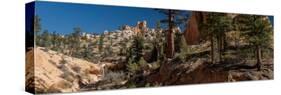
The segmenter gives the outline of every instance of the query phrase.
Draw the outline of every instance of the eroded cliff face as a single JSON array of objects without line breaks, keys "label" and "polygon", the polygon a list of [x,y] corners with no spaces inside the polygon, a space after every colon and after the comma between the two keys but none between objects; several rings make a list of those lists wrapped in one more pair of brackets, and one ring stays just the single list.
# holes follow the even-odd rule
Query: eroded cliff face
[{"label": "eroded cliff face", "polygon": [[192,12],[192,14],[190,18],[187,23],[186,30],[185,29],[184,34],[186,41],[187,44],[192,45],[197,44],[199,41],[199,34],[198,23],[199,25],[198,20],[199,17],[197,16],[200,15],[196,12]]},{"label": "eroded cliff face", "polygon": [[27,52],[26,61],[26,89],[29,91],[37,93],[42,93],[49,92],[47,93],[62,92],[74,92],[79,90],[81,84],[89,84],[94,83],[100,80],[100,76],[102,75],[101,67],[99,65],[91,63],[90,62],[75,58],[70,57],[47,49],[38,47],[38,48],[30,50],[32,51]]}]

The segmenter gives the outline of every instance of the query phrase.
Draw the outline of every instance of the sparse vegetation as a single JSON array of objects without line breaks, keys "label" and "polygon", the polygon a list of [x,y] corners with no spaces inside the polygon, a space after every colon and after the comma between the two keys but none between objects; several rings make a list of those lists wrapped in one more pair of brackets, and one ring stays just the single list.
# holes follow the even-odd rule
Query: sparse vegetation
[{"label": "sparse vegetation", "polygon": [[108,71],[105,75],[102,80],[107,81],[109,83],[118,83],[116,84],[120,83],[126,79],[126,75],[122,72],[116,72]]},{"label": "sparse vegetation", "polygon": [[241,30],[241,35],[246,37],[247,38],[248,38],[247,42],[250,44],[251,48],[255,49],[255,54],[254,52],[257,61],[257,65],[258,70],[261,70],[262,58],[262,49],[265,48],[269,48],[273,41],[273,39],[271,39],[273,35],[273,30],[272,26],[266,17],[262,16],[246,15],[240,15],[238,16],[237,16],[235,20],[236,20],[239,25],[240,23],[240,26],[238,26],[238,29]]},{"label": "sparse vegetation", "polygon": [[138,64],[136,63],[132,63],[134,62],[130,59],[129,58],[128,64],[126,66],[127,70],[131,73],[134,74],[140,70],[140,68]]},{"label": "sparse vegetation", "polygon": [[[62,56],[61,59],[56,61],[48,60],[48,64],[49,62],[63,73],[58,76],[66,81],[59,85],[72,86],[68,83],[78,82],[80,89],[102,89],[150,87],[179,84],[187,84],[213,82],[219,82],[254,79],[256,78],[263,79],[265,78],[272,79],[270,71],[273,71],[272,65],[273,55],[273,27],[270,23],[267,16],[241,15],[230,16],[230,14],[220,13],[193,12],[185,15],[185,11],[169,10],[157,10],[156,12],[164,13],[163,16],[167,16],[166,19],[157,21],[156,27],[148,28],[145,21],[136,23],[138,24],[134,27],[126,25],[120,27],[120,29],[115,31],[108,31],[98,34],[91,34],[84,31],[79,27],[75,27],[71,33],[67,34],[60,34],[55,31],[51,33],[47,30],[42,31],[39,16],[35,16],[35,28],[37,40],[35,44],[45,52],[56,52],[52,55],[57,55]],[[190,33],[187,37],[185,31],[195,22],[190,22],[189,19],[195,19],[197,25],[200,32],[199,38],[196,44],[188,44]],[[80,66],[80,61],[77,63],[72,63],[72,61],[77,59],[86,61],[93,64],[84,66]],[[56,92],[55,88],[50,88],[50,92]],[[167,24],[164,28],[161,24]],[[263,69],[264,63],[268,63]],[[255,67],[251,64],[256,62]],[[199,13],[195,15],[190,15],[193,13]],[[188,16],[197,16],[192,18]],[[98,67],[92,66],[94,64]]]},{"label": "sparse vegetation", "polygon": [[71,68],[77,73],[80,73],[81,71],[81,67],[77,66],[75,66]]}]

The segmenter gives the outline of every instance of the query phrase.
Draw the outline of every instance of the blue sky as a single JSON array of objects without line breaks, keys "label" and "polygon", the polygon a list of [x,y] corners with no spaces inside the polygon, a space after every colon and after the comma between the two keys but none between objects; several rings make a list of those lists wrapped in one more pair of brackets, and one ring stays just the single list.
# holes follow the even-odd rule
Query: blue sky
[{"label": "blue sky", "polygon": [[61,34],[67,34],[71,32],[72,32],[74,27],[80,27],[84,33],[85,32],[93,33],[91,32],[100,33],[106,30],[111,31],[118,29],[119,26],[127,24],[127,25],[134,26],[136,25],[137,21],[141,21],[146,20],[149,28],[150,27],[152,28],[156,26],[156,22],[160,20],[165,18],[165,16],[157,11],[153,9],[145,8],[133,8],[135,7],[127,8],[129,7],[104,6],[85,4],[62,3],[46,2],[37,2],[35,6],[36,8],[36,12],[35,14],[39,16],[41,19],[42,30],[47,30],[50,32],[55,31]]},{"label": "blue sky", "polygon": [[[155,28],[157,21],[161,20],[165,18],[165,15],[164,15],[153,9],[149,8],[122,7],[116,6],[95,5],[91,4],[82,4],[68,3],[48,2],[40,1],[36,1],[35,8],[35,14],[39,16],[41,19],[42,30],[47,30],[51,32],[55,31],[60,34],[67,34],[73,32],[73,28],[77,27],[81,28],[83,32],[93,33],[101,33],[105,31],[105,30],[112,31],[113,31],[119,28],[119,26],[126,25],[135,26],[137,22],[137,21],[141,21],[146,20],[149,28]],[[273,21],[273,16],[270,16],[271,21]]]}]

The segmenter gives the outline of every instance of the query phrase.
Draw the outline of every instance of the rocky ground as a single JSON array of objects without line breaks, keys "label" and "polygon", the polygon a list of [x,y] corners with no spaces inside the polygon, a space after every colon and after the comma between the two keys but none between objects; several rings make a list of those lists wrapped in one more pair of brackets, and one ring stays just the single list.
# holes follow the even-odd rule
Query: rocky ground
[{"label": "rocky ground", "polygon": [[[59,92],[67,92],[86,91],[108,89],[114,89],[131,88],[130,86],[132,82],[136,84],[132,88],[138,87],[155,86],[173,85],[194,84],[206,83],[223,82],[233,82],[237,81],[258,80],[269,80],[273,79],[273,65],[272,60],[263,60],[263,68],[260,72],[256,69],[254,60],[246,60],[235,63],[227,62],[218,64],[212,64],[208,62],[207,58],[201,58],[191,59],[187,62],[183,62],[178,59],[172,59],[163,61],[160,67],[155,69],[150,66],[156,63],[147,64],[147,69],[140,72],[133,76],[129,76],[121,70],[124,66],[108,62],[103,62],[96,64],[83,60],[67,56],[44,48],[39,47],[34,49],[27,53],[27,63],[26,65],[28,69],[26,69],[26,86],[29,91],[36,91],[36,93],[42,93],[46,92],[50,93]],[[113,71],[104,71],[105,68],[112,70]]]},{"label": "rocky ground", "polygon": [[256,69],[255,64],[250,63],[246,64],[245,63],[229,64],[224,63],[218,64],[212,64],[207,62],[203,59],[199,59],[195,61],[190,63],[176,64],[172,64],[172,61],[166,63],[161,67],[160,68],[159,72],[156,72],[148,76],[147,77],[147,82],[150,83],[160,83],[163,85],[172,85],[193,84],[207,83],[222,82],[233,82],[237,81],[258,80],[269,80],[273,79],[273,64],[271,63],[267,63],[263,64],[263,68],[260,72]]},{"label": "rocky ground", "polygon": [[83,84],[91,84],[96,82],[100,80],[100,78],[102,75],[102,70],[100,65],[91,63],[90,62],[75,58],[70,57],[44,48],[39,47],[35,49],[33,49],[27,53],[26,62],[27,60],[26,67],[26,89],[30,91],[36,91],[36,93],[40,93],[49,92],[49,93],[56,92],[75,92],[79,90],[82,83]]}]

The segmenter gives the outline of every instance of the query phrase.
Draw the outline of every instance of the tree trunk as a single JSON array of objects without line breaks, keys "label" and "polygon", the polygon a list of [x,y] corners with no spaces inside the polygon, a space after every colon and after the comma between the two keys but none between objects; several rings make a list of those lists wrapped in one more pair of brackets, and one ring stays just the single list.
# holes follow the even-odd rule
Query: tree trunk
[{"label": "tree trunk", "polygon": [[169,26],[168,24],[169,27],[167,37],[167,48],[168,46],[167,51],[166,57],[169,58],[173,58],[174,54],[174,43],[173,30],[172,32],[173,24],[172,26],[173,20],[172,12],[170,9],[169,12],[168,19],[169,23],[168,21]]},{"label": "tree trunk", "polygon": [[73,48],[71,48],[69,52],[69,56],[72,56],[73,50]]},{"label": "tree trunk", "polygon": [[215,63],[214,60],[214,42],[212,34],[211,37],[211,63],[214,64]]},{"label": "tree trunk", "polygon": [[226,35],[222,34],[221,39],[221,49],[223,53],[225,50],[226,44],[225,42],[226,38],[225,40],[225,36]]},{"label": "tree trunk", "polygon": [[167,58],[173,58],[174,52],[174,41],[173,37],[172,30],[170,30],[168,31],[167,40],[167,48],[168,46],[167,51]]},{"label": "tree trunk", "polygon": [[219,57],[218,61],[220,64],[221,60],[221,42],[220,37],[217,37],[217,44]]},{"label": "tree trunk", "polygon": [[226,43],[225,45],[225,35],[223,34],[221,34],[220,41],[220,61],[224,61],[222,57],[224,53],[225,49],[226,45],[225,47]]},{"label": "tree trunk", "polygon": [[259,45],[256,45],[256,52],[257,64],[256,65],[259,72],[261,69],[261,63],[262,65],[261,61],[262,57],[261,59],[261,49]]}]

